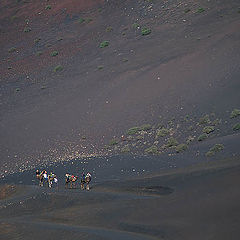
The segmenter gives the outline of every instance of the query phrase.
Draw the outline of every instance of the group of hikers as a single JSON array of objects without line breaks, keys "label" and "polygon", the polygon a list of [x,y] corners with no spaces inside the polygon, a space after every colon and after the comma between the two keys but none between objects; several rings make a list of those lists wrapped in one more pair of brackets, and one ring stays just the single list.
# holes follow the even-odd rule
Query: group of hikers
[{"label": "group of hikers", "polygon": [[[44,186],[44,183],[48,184],[49,189],[50,188],[55,184],[57,185],[58,184],[58,180],[56,174],[55,175],[52,171],[49,175],[46,170],[41,171],[41,173],[38,169],[36,172],[36,177],[39,181],[39,186]],[[81,188],[82,190],[86,189],[89,190],[90,188],[89,183],[90,185],[91,179],[91,174],[88,172],[85,176],[84,172],[81,176],[80,182]],[[75,187],[76,183],[76,181],[80,178],[77,176],[72,175],[68,173],[66,174],[65,175],[65,188],[68,188],[70,184],[70,188],[71,188]],[[85,186],[86,183],[86,188]]]}]

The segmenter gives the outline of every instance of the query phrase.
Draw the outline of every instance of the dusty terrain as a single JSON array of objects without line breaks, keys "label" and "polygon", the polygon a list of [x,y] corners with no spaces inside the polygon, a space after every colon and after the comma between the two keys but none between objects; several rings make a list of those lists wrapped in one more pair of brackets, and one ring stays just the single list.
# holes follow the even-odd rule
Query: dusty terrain
[{"label": "dusty terrain", "polygon": [[[240,80],[240,6],[237,0],[164,1],[156,0],[48,0],[2,0],[0,6],[0,239],[42,239],[44,234],[45,239],[131,239],[208,239],[212,240],[239,239],[239,180]],[[81,191],[78,184],[76,189],[68,190],[63,188],[64,174],[68,172],[78,175],[89,170],[93,175],[91,192]],[[39,187],[34,175],[36,168],[54,171],[59,179],[59,187],[51,189]]]}]

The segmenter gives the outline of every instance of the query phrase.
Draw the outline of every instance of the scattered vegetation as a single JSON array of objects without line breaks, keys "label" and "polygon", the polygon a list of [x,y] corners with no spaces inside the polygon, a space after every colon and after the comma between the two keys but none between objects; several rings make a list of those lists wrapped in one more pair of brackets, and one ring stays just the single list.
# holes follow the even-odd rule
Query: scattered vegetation
[{"label": "scattered vegetation", "polygon": [[127,134],[129,135],[133,135],[142,130],[141,129],[140,127],[133,127],[129,129],[128,128]]},{"label": "scattered vegetation", "polygon": [[199,123],[200,125],[212,123],[211,122],[208,114],[206,115],[205,115],[199,119]]},{"label": "scattered vegetation", "polygon": [[36,54],[38,56],[42,55],[43,52],[41,51],[37,51]]},{"label": "scattered vegetation", "polygon": [[236,131],[240,130],[240,123],[238,123],[233,126],[233,130]]},{"label": "scattered vegetation", "polygon": [[140,125],[140,130],[145,131],[149,130],[153,127],[149,124],[145,124],[141,126]]},{"label": "scattered vegetation", "polygon": [[16,88],[15,91],[18,92],[20,91],[20,88]]},{"label": "scattered vegetation", "polygon": [[208,138],[208,136],[205,132],[204,134],[202,134],[198,137],[198,141],[203,141]]},{"label": "scattered vegetation", "polygon": [[187,13],[191,11],[192,10],[188,8],[184,10],[184,13]]},{"label": "scattered vegetation", "polygon": [[124,153],[129,153],[130,152],[130,148],[128,144],[126,145],[123,147],[122,146],[121,152]]},{"label": "scattered vegetation", "polygon": [[64,38],[61,37],[57,38],[57,41],[62,41],[63,39]]},{"label": "scattered vegetation", "polygon": [[118,141],[116,139],[112,139],[109,143],[110,146],[113,146],[118,144]]},{"label": "scattered vegetation", "polygon": [[56,72],[62,71],[63,69],[62,65],[57,65],[54,69],[53,71]]},{"label": "scattered vegetation", "polygon": [[27,26],[24,28],[24,32],[26,32],[26,33],[31,31],[31,28]]},{"label": "scattered vegetation", "polygon": [[110,32],[114,30],[113,29],[111,26],[109,26],[106,28],[106,32]]},{"label": "scattered vegetation", "polygon": [[168,140],[167,145],[165,146],[169,147],[173,147],[178,145],[178,141],[173,137],[170,137]]},{"label": "scattered vegetation", "polygon": [[207,126],[203,128],[203,132],[207,134],[208,134],[214,131],[215,129],[215,127],[213,126]]},{"label": "scattered vegetation", "polygon": [[36,44],[40,42],[41,38],[38,38],[34,40],[34,44]]},{"label": "scattered vegetation", "polygon": [[150,154],[158,154],[158,150],[157,146],[153,145],[152,146],[146,149],[145,148],[145,153]]},{"label": "scattered vegetation", "polygon": [[234,118],[240,116],[240,110],[238,109],[234,109],[231,113],[230,118]]},{"label": "scattered vegetation", "polygon": [[86,21],[86,23],[89,23],[93,21],[93,19],[91,18],[87,18]]},{"label": "scattered vegetation", "polygon": [[151,29],[145,27],[141,29],[141,33],[144,37],[144,35],[149,35],[151,33]]},{"label": "scattered vegetation", "polygon": [[138,23],[137,23],[135,23],[131,26],[136,29],[141,27],[140,26]]},{"label": "scattered vegetation", "polygon": [[45,10],[50,10],[52,8],[51,5],[47,5],[45,8]]},{"label": "scattered vegetation", "polygon": [[9,51],[7,52],[12,53],[16,51],[16,47],[12,47],[7,50]]},{"label": "scattered vegetation", "polygon": [[162,129],[158,129],[156,134],[156,138],[163,137],[169,134],[170,133],[169,129],[165,128],[160,128]]},{"label": "scattered vegetation", "polygon": [[78,22],[81,23],[85,22],[85,19],[81,18],[80,19],[79,17]]},{"label": "scattered vegetation", "polygon": [[101,48],[105,48],[105,47],[109,46],[109,41],[105,41],[101,42],[99,47]]},{"label": "scattered vegetation", "polygon": [[99,65],[97,68],[99,69],[97,70],[101,70],[105,67],[103,65]]},{"label": "scattered vegetation", "polygon": [[123,62],[128,62],[128,59],[127,58],[123,58],[122,61]]},{"label": "scattered vegetation", "polygon": [[197,13],[201,13],[205,11],[205,9],[203,8],[198,8]]},{"label": "scattered vegetation", "polygon": [[53,57],[54,57],[58,55],[58,51],[53,51],[53,53],[52,51],[50,55]]},{"label": "scattered vegetation", "polygon": [[189,147],[185,144],[180,144],[176,146],[176,152],[179,153],[187,150],[188,148]]},{"label": "scattered vegetation", "polygon": [[207,157],[209,157],[213,156],[218,152],[222,151],[224,149],[224,145],[222,144],[216,144],[211,148],[210,149],[206,154]]}]

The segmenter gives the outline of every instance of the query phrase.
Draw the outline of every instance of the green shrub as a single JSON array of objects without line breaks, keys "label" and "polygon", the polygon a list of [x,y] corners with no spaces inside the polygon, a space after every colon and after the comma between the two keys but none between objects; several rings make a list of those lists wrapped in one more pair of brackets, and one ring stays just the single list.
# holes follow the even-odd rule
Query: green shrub
[{"label": "green shrub", "polygon": [[192,142],[195,138],[191,136],[189,136],[186,141],[187,144],[191,144],[189,143]]},{"label": "green shrub", "polygon": [[105,48],[105,47],[109,46],[109,41],[105,41],[101,42],[99,47],[101,48]]},{"label": "green shrub", "polygon": [[208,136],[205,132],[204,134],[202,134],[198,137],[198,141],[203,141],[208,138]]},{"label": "green shrub", "polygon": [[178,145],[178,142],[175,138],[171,137],[168,139],[167,145],[165,146],[169,147],[173,147]]},{"label": "green shrub", "polygon": [[16,88],[15,91],[18,92],[20,91],[20,88]]},{"label": "green shrub", "polygon": [[192,10],[188,8],[184,10],[184,13],[187,13],[191,11]]},{"label": "green shrub", "polygon": [[40,42],[41,38],[38,38],[34,40],[35,45],[36,44]]},{"label": "green shrub", "polygon": [[45,10],[50,10],[51,9],[51,5],[47,5],[45,8]]},{"label": "green shrub", "polygon": [[233,128],[234,131],[240,130],[240,123],[238,123],[234,125]]},{"label": "green shrub", "polygon": [[184,151],[188,149],[188,146],[185,144],[180,144],[176,146],[176,152],[179,153]]},{"label": "green shrub", "polygon": [[137,23],[135,23],[131,26],[134,28],[139,28],[141,26]]},{"label": "green shrub", "polygon": [[110,146],[113,146],[118,144],[118,141],[116,139],[112,139],[109,143]]},{"label": "green shrub", "polygon": [[57,65],[54,69],[53,71],[56,72],[62,71],[63,69],[64,68],[60,65]]},{"label": "green shrub", "polygon": [[216,153],[222,151],[224,149],[224,145],[222,144],[216,144],[211,148],[210,149],[205,155],[208,157],[214,156]]},{"label": "green shrub", "polygon": [[205,11],[205,9],[203,8],[198,8],[197,13],[201,13]]},{"label": "green shrub", "polygon": [[209,118],[209,115],[206,115],[204,116],[199,119],[199,123],[200,125],[212,123],[211,122]]},{"label": "green shrub", "polygon": [[212,123],[214,126],[219,125],[221,123],[221,119],[217,119],[219,118],[215,119]]},{"label": "green shrub", "polygon": [[12,47],[7,50],[9,51],[7,52],[12,53],[16,51],[16,47]]},{"label": "green shrub", "polygon": [[163,137],[169,134],[170,133],[169,129],[165,128],[161,128],[163,129],[158,129],[156,134],[156,138]]},{"label": "green shrub", "polygon": [[97,68],[99,69],[97,70],[101,70],[105,67],[103,65],[99,65]]},{"label": "green shrub", "polygon": [[129,145],[126,145],[122,147],[121,152],[124,153],[129,153],[130,152],[130,148]]},{"label": "green shrub", "polygon": [[27,26],[24,28],[24,32],[30,32],[31,30],[31,28]]},{"label": "green shrub", "polygon": [[53,57],[58,55],[58,51],[53,51],[53,53],[52,51],[50,55]]},{"label": "green shrub", "polygon": [[207,134],[208,134],[214,131],[215,130],[214,126],[207,126],[203,128],[203,132]]},{"label": "green shrub", "polygon": [[157,146],[153,145],[152,146],[144,150],[146,152],[144,153],[151,154],[158,154],[158,150]]},{"label": "green shrub", "polygon": [[79,17],[78,22],[81,23],[85,22],[85,19],[81,18],[80,19]]},{"label": "green shrub", "polygon": [[238,109],[234,109],[231,113],[230,118],[234,118],[240,116],[240,110]]},{"label": "green shrub", "polygon": [[109,26],[106,28],[106,32],[110,32],[114,30],[113,29],[111,26]]},{"label": "green shrub", "polygon": [[36,54],[38,56],[42,55],[43,52],[41,51],[37,51]]},{"label": "green shrub", "polygon": [[151,29],[145,27],[141,29],[141,33],[144,37],[144,35],[149,35],[151,33]]},{"label": "green shrub", "polygon": [[91,18],[87,18],[86,21],[86,23],[89,23],[93,21],[93,19]]},{"label": "green shrub", "polygon": [[142,124],[144,125],[140,126],[141,130],[146,131],[152,129],[152,126],[149,124]]},{"label": "green shrub", "polygon": [[141,140],[145,138],[141,135],[137,135],[139,136],[136,136],[136,140]]},{"label": "green shrub", "polygon": [[133,127],[131,128],[127,131],[128,136],[129,135],[133,135],[142,130],[141,129],[140,127]]}]

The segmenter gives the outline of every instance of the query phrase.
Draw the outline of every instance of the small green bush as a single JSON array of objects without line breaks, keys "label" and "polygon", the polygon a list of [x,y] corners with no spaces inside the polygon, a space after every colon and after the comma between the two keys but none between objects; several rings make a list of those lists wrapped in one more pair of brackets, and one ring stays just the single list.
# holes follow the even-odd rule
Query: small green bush
[{"label": "small green bush", "polygon": [[105,41],[101,42],[99,47],[101,48],[105,48],[105,47],[109,46],[109,41]]},{"label": "small green bush", "polygon": [[78,22],[81,23],[85,22],[85,19],[81,18],[80,19],[79,17]]},{"label": "small green bush", "polygon": [[143,29],[142,27],[141,33],[143,36],[148,35],[151,33],[151,29],[144,27]]},{"label": "small green bush", "polygon": [[176,146],[176,152],[179,153],[187,150],[188,148],[189,147],[185,144],[180,144]]},{"label": "small green bush", "polygon": [[50,10],[51,9],[51,5],[47,5],[45,8],[45,10]]},{"label": "small green bush", "polygon": [[131,128],[127,131],[128,136],[129,135],[133,135],[142,130],[141,129],[140,127],[133,127]]},{"label": "small green bush", "polygon": [[238,109],[234,109],[231,113],[230,118],[234,118],[240,116],[240,110]]},{"label": "small green bush", "polygon": [[18,92],[20,91],[20,88],[16,88],[15,91]]},{"label": "small green bush", "polygon": [[24,28],[24,32],[26,32],[26,33],[31,31],[31,28],[27,26]]},{"label": "small green bush", "polygon": [[207,134],[208,134],[214,131],[215,129],[215,127],[213,126],[207,126],[203,128],[203,132]]},{"label": "small green bush", "polygon": [[188,8],[184,10],[184,13],[187,13],[191,11],[192,10]]},{"label": "small green bush", "polygon": [[240,130],[240,123],[238,123],[233,126],[233,130],[236,131]]},{"label": "small green bush", "polygon": [[156,134],[156,138],[163,137],[169,134],[170,133],[169,129],[165,128],[160,128],[162,129],[158,129]]},{"label": "small green bush", "polygon": [[131,26],[134,28],[139,28],[141,26],[137,23],[135,23]]},{"label": "small green bush", "polygon": [[222,151],[224,149],[224,145],[222,144],[216,144],[211,148],[210,149],[205,155],[208,157],[214,156],[216,153]]},{"label": "small green bush", "polygon": [[93,21],[93,19],[91,18],[87,18],[86,21],[86,23],[89,23]]},{"label": "small green bush", "polygon": [[40,42],[41,38],[38,38],[34,40],[35,45],[36,44]]},{"label": "small green bush", "polygon": [[141,140],[145,138],[141,135],[137,135],[139,136],[136,136],[136,140]]},{"label": "small green bush", "polygon": [[168,139],[167,145],[165,146],[169,147],[173,147],[178,145],[178,142],[175,138],[171,137]]},{"label": "small green bush", "polygon": [[41,51],[37,51],[36,54],[38,56],[42,55],[43,52]]},{"label": "small green bush", "polygon": [[197,13],[201,13],[205,11],[205,9],[203,8],[198,8]]},{"label": "small green bush", "polygon": [[12,47],[7,50],[9,51],[7,52],[12,53],[16,51],[16,47]]},{"label": "small green bush", "polygon": [[152,146],[144,150],[146,152],[144,153],[151,154],[158,154],[158,150],[157,146],[153,145]]},{"label": "small green bush", "polygon": [[209,118],[209,115],[208,114],[204,116],[199,119],[199,123],[200,125],[212,123],[211,122]]},{"label": "small green bush", "polygon": [[130,152],[130,148],[129,145],[126,145],[122,147],[121,152],[124,153],[129,153]]},{"label": "small green bush", "polygon": [[56,72],[62,71],[63,69],[64,68],[60,65],[57,65],[54,69],[53,71]]},{"label": "small green bush", "polygon": [[97,70],[101,70],[105,67],[103,65],[99,65],[97,68],[99,69]]},{"label": "small green bush", "polygon": [[111,26],[109,26],[106,28],[106,32],[110,32],[114,30],[113,29]]},{"label": "small green bush", "polygon": [[58,51],[53,51],[53,53],[52,51],[50,55],[53,57],[54,57],[58,55]]},{"label": "small green bush", "polygon": [[205,132],[204,134],[202,134],[198,137],[198,141],[203,141],[208,138],[208,136]]},{"label": "small green bush", "polygon": [[113,146],[118,144],[118,141],[116,139],[112,139],[109,143],[110,146]]},{"label": "small green bush", "polygon": [[149,124],[142,124],[144,125],[140,126],[141,130],[145,131],[153,129],[151,128],[153,127]]}]

